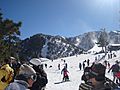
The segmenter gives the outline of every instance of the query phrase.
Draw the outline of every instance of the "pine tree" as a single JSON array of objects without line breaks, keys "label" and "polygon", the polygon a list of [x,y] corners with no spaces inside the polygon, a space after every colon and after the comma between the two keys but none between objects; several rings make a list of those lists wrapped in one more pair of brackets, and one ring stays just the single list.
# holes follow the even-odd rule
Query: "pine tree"
[{"label": "pine tree", "polygon": [[[99,47],[102,47],[102,52],[106,52],[106,47],[109,43],[108,38],[108,36],[105,30],[105,27],[104,29],[100,29],[102,30],[100,35],[98,39],[98,42],[97,43]],[[105,46],[105,51],[104,49]]]},{"label": "pine tree", "polygon": [[16,23],[12,20],[8,19],[3,19],[2,14],[0,11],[0,59],[2,60],[7,57],[13,56],[17,57],[15,56],[18,51],[18,44],[20,41],[20,37],[19,39],[20,33],[19,28],[20,28],[22,23],[20,22]]}]

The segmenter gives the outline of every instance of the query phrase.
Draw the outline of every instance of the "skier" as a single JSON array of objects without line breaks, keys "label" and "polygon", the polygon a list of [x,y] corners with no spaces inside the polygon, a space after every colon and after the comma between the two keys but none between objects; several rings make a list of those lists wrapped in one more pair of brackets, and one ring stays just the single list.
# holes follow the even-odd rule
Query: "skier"
[{"label": "skier", "polygon": [[108,52],[108,59],[110,59],[110,54]]},{"label": "skier", "polygon": [[98,55],[98,60],[100,60],[100,55]]},{"label": "skier", "polygon": [[116,55],[117,54],[113,53],[113,57],[116,57]]},{"label": "skier", "polygon": [[79,63],[79,69],[81,70],[82,65],[83,64]]},{"label": "skier", "polygon": [[108,61],[108,67],[110,70],[110,63]]},{"label": "skier", "polygon": [[120,71],[115,74],[115,75],[117,79],[116,78],[116,83],[119,84],[120,84]]},{"label": "skier", "polygon": [[109,70],[108,73],[112,70],[113,74],[113,81],[115,81],[116,77],[115,78],[115,74],[119,72],[120,68],[118,60],[117,59],[116,64],[113,64]]},{"label": "skier", "polygon": [[85,68],[85,62],[83,62],[83,71]]},{"label": "skier", "polygon": [[58,70],[60,70],[60,64],[58,64]]},{"label": "skier", "polygon": [[104,63],[107,69],[107,61],[105,59]]},{"label": "skier", "polygon": [[89,64],[90,60],[88,58],[87,62],[87,66],[89,66]]},{"label": "skier", "polygon": [[63,72],[63,80],[61,81],[69,81],[69,78],[68,73],[69,73],[66,67],[64,65],[64,67],[61,72],[61,75]]},{"label": "skier", "polygon": [[112,60],[112,54],[111,52],[110,57]]},{"label": "skier", "polygon": [[47,69],[47,64],[45,62],[45,66]]},{"label": "skier", "polygon": [[95,58],[95,62],[97,62],[97,55]]},{"label": "skier", "polygon": [[67,64],[65,60],[64,61],[63,65],[67,68],[68,65]]}]

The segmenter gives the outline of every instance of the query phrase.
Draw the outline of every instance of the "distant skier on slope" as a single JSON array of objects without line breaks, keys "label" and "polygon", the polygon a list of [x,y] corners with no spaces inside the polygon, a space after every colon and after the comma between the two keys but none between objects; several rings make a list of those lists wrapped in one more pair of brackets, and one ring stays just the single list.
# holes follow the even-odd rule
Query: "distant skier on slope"
[{"label": "distant skier on slope", "polygon": [[63,80],[61,81],[69,81],[69,78],[68,73],[69,73],[66,67],[64,67],[61,72],[62,75],[63,73]]},{"label": "distant skier on slope", "polygon": [[81,62],[80,64],[79,62],[79,68],[81,71],[82,66]]},{"label": "distant skier on slope", "polygon": [[58,64],[58,70],[60,70],[60,64]]},{"label": "distant skier on slope", "polygon": [[82,64],[83,67],[83,71],[85,68],[85,62],[83,60],[83,66]]},{"label": "distant skier on slope", "polygon": [[87,61],[87,66],[89,66],[90,62],[89,58]]}]

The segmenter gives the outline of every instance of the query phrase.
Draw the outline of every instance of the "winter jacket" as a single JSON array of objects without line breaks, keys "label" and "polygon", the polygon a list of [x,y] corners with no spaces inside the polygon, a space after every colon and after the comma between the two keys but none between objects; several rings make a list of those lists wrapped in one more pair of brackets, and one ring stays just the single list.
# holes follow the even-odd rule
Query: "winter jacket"
[{"label": "winter jacket", "polygon": [[22,80],[15,80],[14,82],[9,84],[9,86],[4,90],[29,90],[28,87],[28,83]]},{"label": "winter jacket", "polygon": [[114,66],[113,64],[111,68],[110,68],[108,72],[110,72],[111,69],[112,71],[113,72],[119,72],[120,68],[120,66],[118,64],[114,64]]},{"label": "winter jacket", "polygon": [[14,70],[8,65],[10,64],[5,64],[7,65],[3,65],[0,69],[0,90],[4,90],[13,79],[14,74]]},{"label": "winter jacket", "polygon": [[39,75],[37,75],[37,80],[35,81],[30,89],[33,90],[41,90],[43,86],[44,87],[45,87],[47,83],[48,82],[46,77],[42,77]]},{"label": "winter jacket", "polygon": [[94,86],[90,83],[81,83],[79,87],[79,90],[113,90],[110,85],[103,83],[99,83],[98,85]]},{"label": "winter jacket", "polygon": [[115,76],[120,79],[120,71],[116,73]]},{"label": "winter jacket", "polygon": [[81,83],[79,86],[79,90],[92,90],[93,88],[93,86],[91,84],[87,83]]},{"label": "winter jacket", "polygon": [[31,90],[42,90],[43,86],[44,88],[48,82],[47,75],[45,71],[41,68],[37,66],[35,66],[33,67],[36,72],[37,72],[37,80],[35,81],[30,89]]},{"label": "winter jacket", "polygon": [[61,75],[63,72],[63,77],[68,76],[68,70],[65,68],[63,68],[61,72]]},{"label": "winter jacket", "polygon": [[92,90],[114,90],[110,87],[112,86],[106,85],[104,84],[106,83],[101,83],[103,82],[100,83],[95,86],[94,86]]},{"label": "winter jacket", "polygon": [[28,90],[28,86],[27,79],[24,75],[20,74],[22,75],[19,75],[15,78],[17,79],[13,81],[15,82],[10,83],[6,89],[4,90]]}]

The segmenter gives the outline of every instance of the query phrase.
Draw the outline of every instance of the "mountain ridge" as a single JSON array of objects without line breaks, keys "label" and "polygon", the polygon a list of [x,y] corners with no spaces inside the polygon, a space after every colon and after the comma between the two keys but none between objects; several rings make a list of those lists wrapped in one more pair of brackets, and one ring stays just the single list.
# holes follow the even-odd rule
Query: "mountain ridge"
[{"label": "mountain ridge", "polygon": [[[35,57],[43,57],[51,59],[55,59],[65,57],[71,56],[75,55],[80,54],[84,51],[88,51],[90,49],[94,47],[95,43],[97,43],[97,40],[100,35],[101,31],[94,31],[92,32],[84,33],[84,34],[73,37],[65,37],[58,35],[55,36],[43,34],[42,33],[38,34],[36,34],[30,37],[31,38],[27,38],[23,40],[22,39],[21,45],[22,49],[20,53],[23,56],[27,56],[27,59]],[[119,31],[109,31],[111,32],[107,32],[110,45],[111,44],[120,44],[120,35]]]}]

